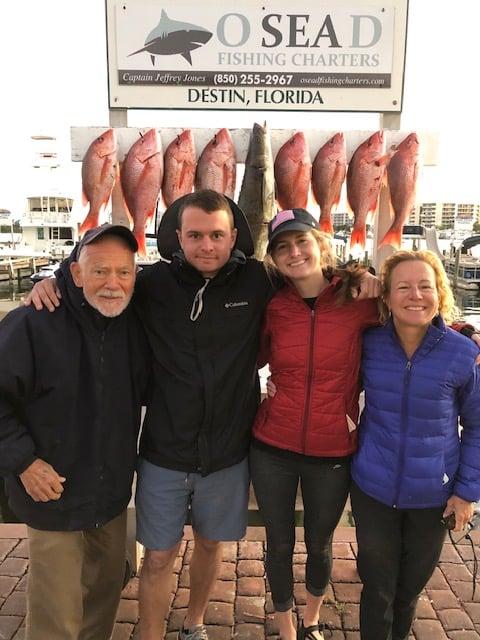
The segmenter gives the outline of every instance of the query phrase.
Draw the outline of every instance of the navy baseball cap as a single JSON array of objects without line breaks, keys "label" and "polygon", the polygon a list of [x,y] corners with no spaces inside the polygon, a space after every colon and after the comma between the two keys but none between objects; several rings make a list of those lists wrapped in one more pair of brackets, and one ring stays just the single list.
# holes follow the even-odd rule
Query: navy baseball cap
[{"label": "navy baseball cap", "polygon": [[83,235],[77,247],[76,255],[78,256],[83,247],[96,241],[102,237],[108,235],[114,235],[123,238],[127,243],[132,252],[138,252],[138,244],[134,235],[127,226],[117,225],[106,223],[102,225],[88,230]]},{"label": "navy baseball cap", "polygon": [[276,214],[268,224],[268,243],[266,251],[270,252],[273,242],[278,235],[286,231],[309,231],[313,229],[320,230],[318,222],[313,216],[304,209],[296,209],[285,210]]}]

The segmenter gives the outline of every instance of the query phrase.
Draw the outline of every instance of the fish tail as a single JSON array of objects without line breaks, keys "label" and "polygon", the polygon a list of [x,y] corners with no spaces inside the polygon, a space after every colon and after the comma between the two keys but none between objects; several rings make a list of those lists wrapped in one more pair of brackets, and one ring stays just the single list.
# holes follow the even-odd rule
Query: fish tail
[{"label": "fish tail", "polygon": [[320,217],[319,224],[320,222],[320,227],[323,232],[333,236],[334,233],[333,226],[332,222],[330,217],[322,219],[322,217]]},{"label": "fish tail", "polygon": [[89,210],[88,214],[82,223],[79,229],[79,234],[80,236],[88,230],[99,226],[99,211],[95,211]]},{"label": "fish tail", "polygon": [[353,228],[350,239],[350,248],[352,248],[357,244],[364,249],[366,240],[366,230],[365,226],[358,228]]},{"label": "fish tail", "polygon": [[381,241],[378,246],[380,247],[388,245],[392,246],[396,249],[400,249],[402,238],[402,229],[397,229],[392,226],[386,233]]},{"label": "fish tail", "polygon": [[145,233],[137,230],[138,231],[134,231],[134,234],[138,244],[138,257],[143,257],[144,259],[147,255],[146,244],[146,238]]}]

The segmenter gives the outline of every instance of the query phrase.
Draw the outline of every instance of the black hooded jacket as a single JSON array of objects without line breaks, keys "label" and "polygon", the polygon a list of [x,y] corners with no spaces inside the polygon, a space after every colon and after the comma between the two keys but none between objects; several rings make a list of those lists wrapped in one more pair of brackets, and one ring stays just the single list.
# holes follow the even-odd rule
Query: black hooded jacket
[{"label": "black hooded jacket", "polygon": [[[56,277],[62,294],[62,304],[53,314],[45,310],[38,312],[32,307],[21,307],[8,314],[0,324],[0,474],[5,476],[10,505],[20,520],[35,528],[50,530],[80,530],[100,526],[120,514],[129,502],[136,459],[136,447],[143,396],[148,374],[148,353],[144,331],[131,304],[118,318],[106,319],[86,303],[81,290],[74,285],[70,275],[68,262],[64,262]],[[18,475],[38,457],[50,463],[59,474],[66,477],[63,494],[58,501],[34,502],[24,489]]]},{"label": "black hooded jacket", "polygon": [[258,334],[264,309],[274,290],[262,263],[246,257],[240,250],[234,250],[229,261],[207,284],[202,275],[187,262],[181,250],[173,253],[171,262],[159,262],[138,275],[135,296],[135,302],[147,330],[154,363],[152,395],[143,426],[139,453],[153,464],[176,470],[206,474],[237,464],[247,455],[252,425],[260,399],[259,381],[257,371]]}]

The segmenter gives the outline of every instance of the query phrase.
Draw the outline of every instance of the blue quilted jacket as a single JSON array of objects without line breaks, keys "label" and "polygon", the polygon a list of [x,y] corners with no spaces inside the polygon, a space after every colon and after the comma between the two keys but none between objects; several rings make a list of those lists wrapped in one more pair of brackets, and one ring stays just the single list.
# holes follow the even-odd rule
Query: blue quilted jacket
[{"label": "blue quilted jacket", "polygon": [[443,506],[452,494],[468,501],[477,501],[480,496],[480,369],[474,363],[479,350],[472,341],[447,327],[439,316],[429,328],[423,341],[410,360],[401,347],[391,321],[382,327],[365,331],[362,360],[362,374],[365,393],[365,408],[361,417],[359,429],[359,449],[353,460],[352,475],[355,482],[365,493],[384,504],[401,508],[422,508]]}]

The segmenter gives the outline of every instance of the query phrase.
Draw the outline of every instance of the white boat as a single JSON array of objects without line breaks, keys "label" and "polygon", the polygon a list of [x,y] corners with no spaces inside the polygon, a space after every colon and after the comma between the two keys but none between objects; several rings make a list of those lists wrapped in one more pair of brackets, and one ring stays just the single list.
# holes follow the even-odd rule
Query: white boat
[{"label": "white boat", "polygon": [[31,196],[27,198],[27,208],[21,220],[22,232],[21,246],[17,249],[28,248],[35,254],[39,253],[61,259],[70,254],[78,238],[78,224],[72,212],[73,206],[73,198],[57,194],[47,194],[45,195]]},{"label": "white boat", "polygon": [[26,179],[29,189],[26,200],[26,208],[19,218],[22,231],[21,240],[14,245],[0,251],[0,257],[33,257],[44,256],[59,259],[69,255],[78,239],[78,231],[79,225],[78,216],[74,210],[74,196],[69,191],[72,179],[59,161],[56,137],[48,135],[32,136],[32,170]]},{"label": "white boat", "polygon": [[459,246],[453,247],[452,245],[451,255],[444,258],[444,264],[445,270],[454,288],[456,287],[468,290],[478,290],[480,287],[480,258],[472,255],[469,250],[480,243],[480,235],[466,237]]},{"label": "white boat", "polygon": [[35,283],[45,279],[53,277],[60,266],[60,262],[55,261],[42,267],[37,271],[31,274],[30,278],[31,282]]}]

